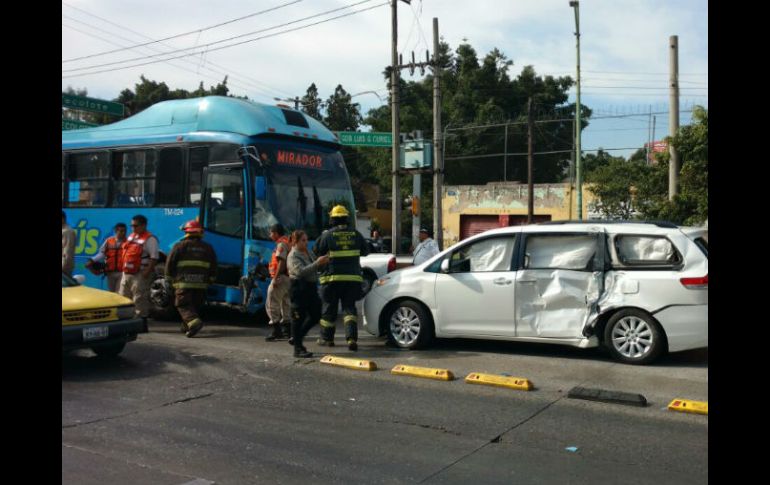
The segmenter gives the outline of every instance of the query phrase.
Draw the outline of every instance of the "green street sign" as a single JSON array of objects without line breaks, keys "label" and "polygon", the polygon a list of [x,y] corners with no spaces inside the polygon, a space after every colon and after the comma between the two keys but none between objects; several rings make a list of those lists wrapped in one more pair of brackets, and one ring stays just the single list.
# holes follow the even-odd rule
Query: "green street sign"
[{"label": "green street sign", "polygon": [[62,119],[62,131],[66,130],[81,129],[93,127],[98,126],[98,125],[90,123],[80,121],[76,120],[68,120]]},{"label": "green street sign", "polygon": [[385,147],[392,147],[392,133],[386,132],[337,132],[338,139],[342,145],[372,146]]},{"label": "green street sign", "polygon": [[117,116],[124,116],[124,105],[108,101],[97,99],[66,94],[62,93],[62,106],[72,109],[94,112],[104,113]]}]

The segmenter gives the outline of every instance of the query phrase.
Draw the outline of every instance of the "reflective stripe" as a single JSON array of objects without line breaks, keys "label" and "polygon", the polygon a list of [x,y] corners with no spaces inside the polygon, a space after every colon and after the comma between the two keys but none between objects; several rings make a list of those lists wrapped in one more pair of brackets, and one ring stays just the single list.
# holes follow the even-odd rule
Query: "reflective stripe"
[{"label": "reflective stripe", "polygon": [[362,276],[358,275],[329,275],[325,276],[321,276],[318,281],[322,284],[333,282],[346,282],[344,281],[353,282],[363,282]]},{"label": "reflective stripe", "polygon": [[326,321],[328,320],[321,319],[319,322],[321,326],[327,328],[331,328],[335,327],[335,324],[332,322]]},{"label": "reflective stripe", "polygon": [[195,267],[210,268],[210,264],[211,263],[197,260],[184,260],[177,263],[177,267]]},{"label": "reflective stripe", "polygon": [[352,315],[349,315],[344,317],[343,321],[345,324],[352,323],[357,323],[357,317]]},{"label": "reflective stripe", "polygon": [[198,283],[178,282],[173,283],[174,288],[179,289],[207,289],[209,284],[205,283]]},{"label": "reflective stripe", "polygon": [[328,255],[329,255],[330,258],[339,257],[353,257],[360,256],[360,250],[340,250],[338,251],[329,251]]}]

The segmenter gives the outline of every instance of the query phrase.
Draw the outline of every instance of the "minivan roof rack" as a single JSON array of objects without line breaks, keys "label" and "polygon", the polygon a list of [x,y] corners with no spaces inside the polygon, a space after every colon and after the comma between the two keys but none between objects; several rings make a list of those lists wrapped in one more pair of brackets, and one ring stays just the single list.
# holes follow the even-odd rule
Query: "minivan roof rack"
[{"label": "minivan roof rack", "polygon": [[615,220],[593,219],[586,220],[575,220],[553,221],[542,222],[538,225],[550,225],[573,224],[649,224],[664,228],[678,228],[679,226],[669,221],[656,221],[634,220]]}]

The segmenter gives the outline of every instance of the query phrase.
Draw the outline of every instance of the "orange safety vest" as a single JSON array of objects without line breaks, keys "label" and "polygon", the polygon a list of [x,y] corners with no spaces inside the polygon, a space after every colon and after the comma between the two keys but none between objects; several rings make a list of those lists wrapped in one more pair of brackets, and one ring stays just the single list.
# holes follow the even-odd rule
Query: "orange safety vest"
[{"label": "orange safety vest", "polygon": [[272,279],[277,275],[279,261],[277,256],[278,256],[281,243],[285,244],[287,253],[284,254],[284,258],[288,258],[288,251],[290,248],[290,243],[289,239],[285,236],[281,236],[276,242],[276,247],[272,255],[271,260],[269,264],[269,272]]},{"label": "orange safety vest", "polygon": [[145,233],[139,234],[132,233],[128,236],[127,240],[123,246],[123,266],[122,272],[129,274],[134,274],[139,272],[141,268],[142,259],[149,259],[149,257],[143,258],[144,246],[147,240],[151,237],[156,237],[149,232],[143,232]]},{"label": "orange safety vest", "polygon": [[105,272],[113,272],[120,271],[124,266],[124,252],[121,250],[126,241],[119,242],[115,236],[112,236],[107,239],[105,243]]}]

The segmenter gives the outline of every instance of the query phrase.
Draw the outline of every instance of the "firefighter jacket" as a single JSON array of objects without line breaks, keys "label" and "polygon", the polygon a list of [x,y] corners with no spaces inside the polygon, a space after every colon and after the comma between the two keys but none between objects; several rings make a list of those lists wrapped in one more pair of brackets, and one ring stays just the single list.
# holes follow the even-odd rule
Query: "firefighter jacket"
[{"label": "firefighter jacket", "polygon": [[319,280],[321,284],[344,281],[357,282],[363,281],[359,257],[369,255],[369,250],[364,238],[359,232],[344,225],[340,225],[323,232],[318,239],[314,248],[316,255],[320,256],[328,254],[329,262],[322,270]]},{"label": "firefighter jacket", "polygon": [[205,289],[215,280],[217,265],[216,255],[211,245],[203,241],[198,237],[187,236],[176,244],[169,255],[166,265],[166,273],[172,280],[175,289]]},{"label": "firefighter jacket", "polygon": [[145,231],[144,233],[140,234],[133,233],[129,235],[123,246],[123,263],[122,272],[129,274],[134,274],[139,272],[143,266],[147,266],[152,257],[150,253],[146,250],[145,246],[150,238],[158,239],[149,232]]},{"label": "firefighter jacket", "polygon": [[[275,278],[278,270],[279,262],[279,258],[286,261],[290,250],[290,244],[289,239],[285,236],[281,236],[276,242],[275,250],[273,251],[271,260],[269,264],[269,273],[271,278]],[[283,274],[288,274],[286,266]]]}]

